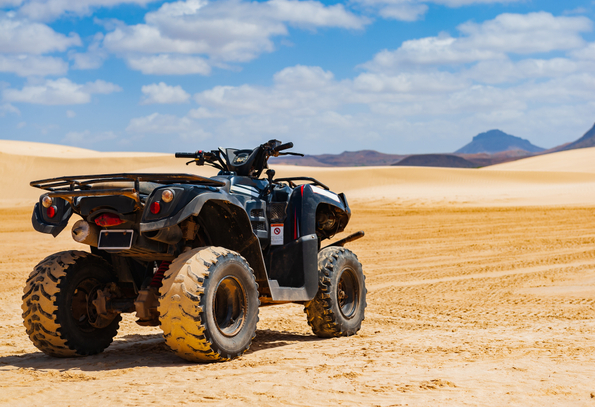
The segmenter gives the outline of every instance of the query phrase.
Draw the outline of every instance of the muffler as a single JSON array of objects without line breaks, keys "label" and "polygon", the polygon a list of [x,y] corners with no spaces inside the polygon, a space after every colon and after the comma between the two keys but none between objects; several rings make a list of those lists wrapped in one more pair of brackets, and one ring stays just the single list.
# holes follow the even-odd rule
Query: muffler
[{"label": "muffler", "polygon": [[174,225],[169,227],[157,230],[156,231],[144,232],[143,235],[150,239],[158,241],[163,243],[170,244],[176,244],[181,240],[183,235],[182,230],[178,225]]},{"label": "muffler", "polygon": [[87,222],[83,219],[79,220],[73,225],[71,233],[74,240],[80,243],[96,247],[98,246],[98,240],[100,228],[95,225]]}]

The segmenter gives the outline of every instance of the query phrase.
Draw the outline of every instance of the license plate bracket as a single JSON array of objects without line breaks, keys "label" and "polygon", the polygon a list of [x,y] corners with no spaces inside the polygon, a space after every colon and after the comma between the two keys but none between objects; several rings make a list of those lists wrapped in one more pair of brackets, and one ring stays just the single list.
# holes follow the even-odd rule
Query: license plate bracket
[{"label": "license plate bracket", "polygon": [[134,230],[101,230],[100,233],[98,243],[98,249],[115,250],[126,250],[131,248],[133,240]]}]

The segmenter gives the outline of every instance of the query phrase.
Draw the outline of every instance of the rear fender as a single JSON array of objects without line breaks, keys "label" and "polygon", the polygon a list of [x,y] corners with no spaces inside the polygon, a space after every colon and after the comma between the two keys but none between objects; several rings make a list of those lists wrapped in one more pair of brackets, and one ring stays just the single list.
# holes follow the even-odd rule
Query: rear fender
[{"label": "rear fender", "polygon": [[150,232],[177,225],[191,217],[196,217],[208,240],[207,245],[221,246],[240,253],[249,263],[255,272],[255,276],[260,288],[268,287],[268,280],[259,240],[253,231],[250,220],[243,206],[237,198],[223,190],[202,189],[191,191],[195,195],[178,212],[163,219],[152,220],[149,210],[151,203],[161,194],[158,188],[147,202],[140,226],[141,233]]},{"label": "rear fender", "polygon": [[53,206],[55,207],[56,212],[53,218],[48,217],[46,209],[41,204],[42,195],[39,202],[35,204],[32,216],[32,224],[35,230],[42,233],[52,234],[55,238],[67,225],[73,211],[71,206],[68,202],[61,198],[54,198]]}]

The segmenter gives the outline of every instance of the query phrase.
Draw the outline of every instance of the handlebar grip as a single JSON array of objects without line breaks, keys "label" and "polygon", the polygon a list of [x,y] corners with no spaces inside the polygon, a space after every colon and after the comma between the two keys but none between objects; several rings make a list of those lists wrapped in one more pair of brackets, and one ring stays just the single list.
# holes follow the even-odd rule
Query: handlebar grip
[{"label": "handlebar grip", "polygon": [[293,147],[293,143],[291,142],[287,142],[289,143],[282,144],[276,147],[275,150],[276,152],[292,148]]},{"label": "handlebar grip", "polygon": [[176,158],[196,158],[198,154],[194,153],[176,152],[175,155]]}]

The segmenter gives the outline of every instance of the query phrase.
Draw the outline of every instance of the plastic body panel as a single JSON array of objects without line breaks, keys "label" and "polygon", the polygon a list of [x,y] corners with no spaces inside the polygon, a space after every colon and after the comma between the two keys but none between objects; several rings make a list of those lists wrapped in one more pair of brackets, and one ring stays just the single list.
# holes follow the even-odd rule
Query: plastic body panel
[{"label": "plastic body panel", "polygon": [[68,222],[73,212],[70,204],[62,199],[58,198],[54,199],[54,204],[57,209],[54,218],[49,218],[46,213],[45,209],[41,204],[41,197],[40,202],[36,203],[32,215],[32,224],[35,230],[42,233],[52,234],[55,238],[68,224]]}]

